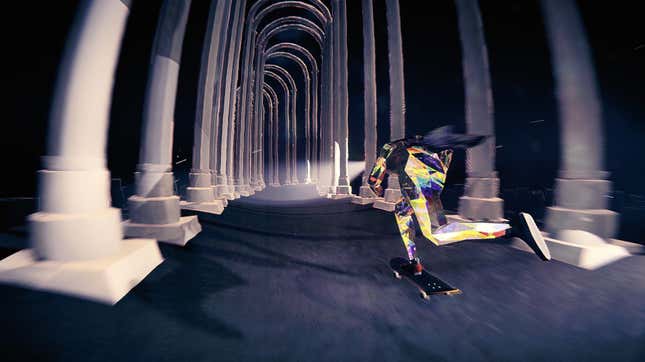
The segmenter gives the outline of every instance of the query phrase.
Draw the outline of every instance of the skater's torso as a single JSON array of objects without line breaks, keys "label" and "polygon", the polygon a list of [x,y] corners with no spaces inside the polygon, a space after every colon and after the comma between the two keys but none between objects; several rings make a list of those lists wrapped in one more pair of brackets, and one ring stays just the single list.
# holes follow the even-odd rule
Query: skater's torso
[{"label": "skater's torso", "polygon": [[417,136],[391,142],[383,146],[370,176],[370,182],[373,183],[382,178],[384,173],[392,173],[397,175],[400,183],[402,193],[411,198],[416,198],[419,192],[423,192],[427,196],[440,193],[444,186],[445,178],[452,156],[452,150],[444,150],[436,152],[423,144],[422,138]]}]

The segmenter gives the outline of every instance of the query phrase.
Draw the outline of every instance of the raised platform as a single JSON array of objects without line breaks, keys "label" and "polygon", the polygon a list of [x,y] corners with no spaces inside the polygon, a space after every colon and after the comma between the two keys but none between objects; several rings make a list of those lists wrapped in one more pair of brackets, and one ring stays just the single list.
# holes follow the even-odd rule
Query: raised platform
[{"label": "raised platform", "polygon": [[277,202],[286,201],[307,200],[320,198],[315,184],[306,184],[293,184],[278,186],[268,186],[261,191],[255,193],[252,197],[253,200],[275,201]]},{"label": "raised platform", "polygon": [[27,288],[53,292],[69,295],[108,304],[114,304],[122,298],[164,260],[154,239],[129,239],[121,242],[120,250],[113,256],[93,260],[66,262],[36,260],[32,249],[26,249],[18,252],[0,261],[0,283],[11,284]]}]

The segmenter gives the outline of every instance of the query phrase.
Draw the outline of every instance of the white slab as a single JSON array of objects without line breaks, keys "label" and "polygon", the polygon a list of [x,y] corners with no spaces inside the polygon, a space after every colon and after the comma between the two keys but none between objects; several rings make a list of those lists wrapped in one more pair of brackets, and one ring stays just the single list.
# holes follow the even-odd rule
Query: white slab
[{"label": "white slab", "polygon": [[202,212],[219,215],[223,213],[224,209],[224,203],[220,200],[216,200],[212,202],[203,202],[197,203],[185,201],[180,201],[180,208],[182,209]]},{"label": "white slab", "polygon": [[[585,269],[592,270],[596,269],[631,255],[624,247],[611,244],[596,235],[580,230],[565,230],[559,234],[557,238],[543,232],[545,242],[549,248],[552,259],[556,260]],[[529,252],[534,252],[520,240],[514,240],[511,245],[515,248]]]},{"label": "white slab", "polygon": [[0,283],[16,285],[21,287],[58,293],[109,304],[115,304],[162,262],[163,258],[158,248],[156,241],[151,239],[130,239],[121,241],[120,249],[115,255],[93,260],[66,262],[42,260],[36,260],[32,249],[26,249],[18,252],[0,261]]}]

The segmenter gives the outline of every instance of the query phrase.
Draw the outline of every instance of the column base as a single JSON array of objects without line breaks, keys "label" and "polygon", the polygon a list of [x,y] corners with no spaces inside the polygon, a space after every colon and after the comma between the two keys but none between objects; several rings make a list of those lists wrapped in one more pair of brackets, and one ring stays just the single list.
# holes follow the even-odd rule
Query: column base
[{"label": "column base", "polygon": [[389,212],[393,212],[395,208],[396,203],[392,202],[389,202],[384,199],[381,199],[374,202],[373,205],[374,208]]},{"label": "column base", "polygon": [[[383,199],[374,202],[373,207],[381,210],[389,212],[393,212],[395,208],[396,202],[397,204],[401,197],[401,191],[398,189],[391,189],[389,188],[385,190]],[[398,178],[397,181],[398,183]]]},{"label": "column base", "polygon": [[219,215],[223,213],[224,209],[224,203],[220,200],[215,200],[208,202],[198,202],[180,201],[180,209],[202,212]]},{"label": "column base", "polygon": [[121,299],[164,260],[155,241],[150,239],[132,239],[122,241],[118,250],[114,255],[97,259],[81,261],[61,261],[41,260],[37,259],[32,249],[26,249],[18,252],[0,261],[0,282],[27,288],[63,294],[113,305]]},{"label": "column base", "polygon": [[188,216],[180,218],[178,222],[165,224],[142,224],[134,223],[130,220],[124,221],[123,226],[126,237],[141,238],[148,238],[155,239],[160,242],[182,246],[186,245],[188,241],[194,237],[202,230],[198,220],[197,216]]},{"label": "column base", "polygon": [[613,238],[617,234],[618,228],[618,213],[604,209],[573,209],[562,207],[555,206],[548,207],[545,220],[545,231],[555,234],[562,230],[583,230],[594,234],[603,239]]},{"label": "column base", "polygon": [[362,185],[359,190],[359,195],[352,198],[352,203],[362,205],[366,205],[371,204],[378,200],[380,198],[376,196],[369,186]]},{"label": "column base", "polygon": [[174,195],[162,197],[143,197],[135,195],[128,198],[129,214],[130,218],[133,223],[142,224],[171,224],[177,222],[180,217],[179,197]]},{"label": "column base", "polygon": [[232,199],[232,195],[229,191],[229,187],[226,185],[215,185],[213,188],[214,195],[216,199],[225,200],[230,200]]},{"label": "column base", "polygon": [[[552,259],[556,260],[585,269],[593,270],[631,255],[626,249],[620,246],[610,244],[598,236],[588,232],[580,230],[563,230],[555,235],[544,233],[544,240],[549,248]],[[523,241],[513,238],[511,246],[524,251],[533,252]]]},{"label": "column base", "polygon": [[117,252],[120,246],[120,242],[123,238],[121,225],[121,209],[107,208],[99,211],[83,213],[63,213],[37,212],[28,216],[31,244],[38,253],[37,257],[42,259],[62,261],[89,260],[110,256]]},{"label": "column base", "polygon": [[235,185],[235,189],[237,193],[241,196],[247,197],[252,195],[256,192],[250,187],[252,186],[248,184],[244,184],[242,185]]},{"label": "column base", "polygon": [[459,200],[459,214],[462,218],[474,221],[486,221],[497,222],[503,220],[503,200],[497,197],[491,198],[480,198],[476,197],[462,196]]},{"label": "column base", "polygon": [[353,195],[349,194],[329,194],[327,197],[334,200],[346,199],[350,199],[350,201],[353,197]]}]

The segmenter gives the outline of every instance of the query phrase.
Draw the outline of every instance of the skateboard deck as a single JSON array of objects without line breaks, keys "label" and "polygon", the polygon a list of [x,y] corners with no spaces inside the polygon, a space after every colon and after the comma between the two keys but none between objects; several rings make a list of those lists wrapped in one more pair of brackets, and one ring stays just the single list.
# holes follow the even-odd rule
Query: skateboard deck
[{"label": "skateboard deck", "polygon": [[461,290],[452,286],[424,270],[421,275],[415,275],[408,271],[406,271],[401,267],[410,262],[406,259],[399,257],[390,260],[390,266],[393,271],[394,275],[397,279],[402,279],[403,277],[417,287],[422,298],[427,299],[432,295],[453,295],[460,294]]}]

